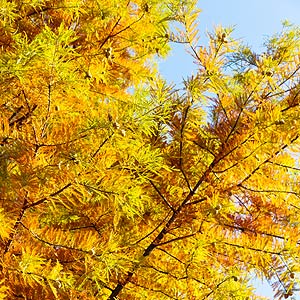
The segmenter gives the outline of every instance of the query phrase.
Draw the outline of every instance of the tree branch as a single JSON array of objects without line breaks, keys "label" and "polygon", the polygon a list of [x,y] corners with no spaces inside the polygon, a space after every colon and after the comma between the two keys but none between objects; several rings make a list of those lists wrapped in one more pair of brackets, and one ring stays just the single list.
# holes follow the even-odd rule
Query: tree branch
[{"label": "tree branch", "polygon": [[175,212],[175,210],[167,200],[162,194],[159,189],[158,189],[154,183],[150,178],[149,181],[150,183],[158,194],[166,205],[174,212]]}]

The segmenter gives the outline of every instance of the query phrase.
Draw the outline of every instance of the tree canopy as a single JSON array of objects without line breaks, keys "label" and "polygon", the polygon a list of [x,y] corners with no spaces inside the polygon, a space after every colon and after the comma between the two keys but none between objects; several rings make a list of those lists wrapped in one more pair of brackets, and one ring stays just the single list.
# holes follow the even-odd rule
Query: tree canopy
[{"label": "tree canopy", "polygon": [[[230,28],[218,28],[209,35],[209,45],[201,45],[198,32],[200,16],[194,0],[159,0],[98,0],[12,1],[0,0],[0,231],[0,299],[235,299],[263,299],[256,295],[250,279],[254,276],[266,279],[274,288],[274,297],[281,299],[292,298],[299,290],[300,196],[299,179],[300,77],[300,29],[285,23],[280,33],[270,38],[263,53],[256,53],[240,41],[234,39]],[[183,87],[168,84],[156,71],[157,57],[166,57],[172,43],[185,44],[197,67],[197,73],[184,80]]]}]

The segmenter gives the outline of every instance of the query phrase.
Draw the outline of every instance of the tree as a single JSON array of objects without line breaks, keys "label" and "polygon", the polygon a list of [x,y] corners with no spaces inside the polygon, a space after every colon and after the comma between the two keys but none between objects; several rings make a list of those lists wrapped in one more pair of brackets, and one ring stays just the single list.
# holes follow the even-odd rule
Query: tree
[{"label": "tree", "polygon": [[[297,291],[299,279],[298,247],[299,223],[298,151],[299,145],[299,29],[285,25],[284,30],[266,43],[266,53],[258,54],[231,38],[231,29],[216,28],[208,47],[199,47],[197,28],[198,11],[193,1],[61,1],[24,1],[0,1],[1,15],[0,86],[1,90],[0,169],[1,208],[0,213],[1,260],[1,299],[257,299],[249,282],[252,273],[271,281],[278,298],[288,298]],[[168,51],[170,42],[185,43],[199,68],[197,74],[185,80],[183,89],[167,85],[158,75],[154,67],[156,55],[164,56]]]}]

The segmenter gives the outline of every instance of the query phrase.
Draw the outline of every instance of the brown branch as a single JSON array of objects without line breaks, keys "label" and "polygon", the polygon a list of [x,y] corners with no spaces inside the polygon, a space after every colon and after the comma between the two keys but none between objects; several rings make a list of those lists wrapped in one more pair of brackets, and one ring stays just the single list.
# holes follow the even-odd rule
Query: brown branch
[{"label": "brown branch", "polygon": [[16,112],[15,110],[9,118],[8,121],[11,122],[12,120],[12,119],[25,107],[22,105],[16,109]]},{"label": "brown branch", "polygon": [[180,131],[180,136],[179,153],[179,162],[180,170],[188,187],[189,191],[192,191],[189,181],[184,171],[183,164],[183,147],[184,131],[188,114],[190,108],[190,104],[189,106],[187,106],[184,112],[183,118],[182,121],[182,125]]},{"label": "brown branch", "polygon": [[196,145],[202,149],[206,151],[212,155],[214,158],[216,156],[215,153],[214,153],[209,149],[208,148],[203,146],[196,141],[194,139],[192,142]]},{"label": "brown branch", "polygon": [[162,194],[160,191],[151,179],[149,179],[149,181],[150,183],[158,194],[166,205],[174,212],[175,210],[172,206]]},{"label": "brown branch", "polygon": [[[243,161],[245,160],[255,153],[260,147],[264,146],[267,142],[266,142],[262,143],[262,144],[258,146],[247,155],[243,157],[238,161],[230,166],[222,170],[215,170],[214,173],[219,174],[219,173],[223,173],[231,169],[232,168],[233,168],[239,164]],[[242,144],[237,145],[240,146],[244,143],[250,139],[248,138],[242,142]]]},{"label": "brown branch", "polygon": [[4,254],[8,252],[11,244],[13,244],[12,243],[17,231],[17,229],[23,218],[26,210],[26,206],[28,201],[26,197],[25,196],[22,207],[19,213],[19,215],[15,223],[9,236],[9,240],[7,242],[5,246],[4,253]]},{"label": "brown branch", "polygon": [[121,29],[115,33],[112,33],[119,24],[122,18],[123,17],[119,17],[118,19],[112,28],[110,32],[106,37],[101,43],[99,47],[99,49],[102,49],[105,44],[106,44],[109,39],[114,37],[118,35],[124,31],[128,29],[133,25],[140,21],[144,16],[144,14],[142,14],[138,19],[134,21],[130,24]]},{"label": "brown branch", "polygon": [[[267,236],[273,238],[282,240],[286,240],[286,237],[275,234],[270,233],[258,230],[255,230],[248,228],[237,225],[233,225],[224,223],[221,223],[217,225],[219,225],[234,229],[235,230],[239,230],[241,233],[250,232],[256,235],[260,234],[261,235]],[[214,222],[206,221],[204,222],[208,222],[212,223]],[[299,245],[300,243],[300,241],[296,243]]]},{"label": "brown branch", "polygon": [[290,142],[289,144],[284,144],[284,145],[280,147],[280,149],[276,151],[276,152],[271,155],[270,156],[270,157],[265,160],[255,168],[253,169],[251,173],[246,176],[241,182],[236,185],[239,186],[240,186],[246,181],[255,173],[265,164],[270,162],[270,160],[276,156],[290,145],[299,138],[299,137],[298,133]]},{"label": "brown branch", "polygon": [[217,98],[219,101],[219,103],[226,117],[228,122],[230,122],[230,119],[229,118],[226,110],[222,103],[219,93],[217,93]]},{"label": "brown branch", "polygon": [[110,194],[119,195],[119,193],[111,191],[103,190],[89,185],[82,183],[78,182],[79,185],[83,186],[87,189],[93,190],[104,194]]},{"label": "brown branch", "polygon": [[139,243],[154,233],[158,228],[162,226],[162,225],[165,221],[169,215],[169,212],[166,217],[152,230],[147,234],[141,238],[137,241],[132,244],[133,245],[135,245]]},{"label": "brown branch", "polygon": [[42,144],[37,143],[37,142],[34,144],[33,145],[38,148],[43,147],[55,147],[63,145],[65,145],[75,142],[88,136],[89,135],[85,134],[83,135],[68,141],[59,143],[49,144],[42,143]]},{"label": "brown branch", "polygon": [[117,32],[113,34],[111,34],[110,33],[109,38],[114,37],[117,35],[118,35],[124,31],[128,29],[133,25],[137,23],[144,17],[145,13],[143,13],[138,19],[134,21],[130,24],[123,28]]},{"label": "brown branch", "polygon": [[292,191],[276,190],[259,190],[244,186],[245,185],[239,184],[238,183],[238,187],[239,187],[246,190],[254,192],[263,193],[282,193],[291,194],[295,195],[299,197],[299,194],[296,192]]},{"label": "brown branch", "polygon": [[[218,158],[218,162],[219,161],[223,159],[232,153],[237,149],[241,147],[244,144],[249,141],[249,139],[255,135],[255,133],[250,134],[248,137],[247,137],[239,144],[234,147],[224,154]],[[213,171],[216,173],[219,171]]]},{"label": "brown branch", "polygon": [[163,252],[177,261],[182,264],[185,265],[185,263],[175,256],[167,251],[168,250],[162,249],[164,248],[157,247],[157,250],[159,250]]},{"label": "brown branch", "polygon": [[212,294],[224,283],[228,280],[230,279],[234,279],[235,281],[236,277],[235,276],[231,276],[231,277],[226,278],[217,284],[215,288],[204,297],[203,296],[202,300],[206,299]]},{"label": "brown branch", "polygon": [[67,245],[53,243],[46,240],[42,238],[38,235],[32,231],[26,226],[21,222],[20,223],[32,236],[32,237],[41,242],[45,244],[54,248],[61,248],[70,250],[75,251],[81,252],[83,253],[92,255],[97,256],[101,256],[102,254],[91,253],[93,252],[89,250],[86,250],[72,247]]},{"label": "brown branch", "polygon": [[300,168],[295,167],[282,164],[270,161],[267,163],[270,163],[281,167],[290,169],[298,171],[300,171]]},{"label": "brown branch", "polygon": [[[278,85],[278,88],[284,84],[293,77],[294,77],[294,76],[300,69],[300,65],[298,65],[296,69],[286,78]],[[270,91],[266,96],[268,96],[272,93]]]},{"label": "brown branch", "polygon": [[[47,123],[50,117],[50,113],[52,97],[52,74],[51,75],[50,80],[50,81],[48,85],[48,95],[47,112],[45,120],[43,126],[42,125],[41,135],[40,135],[42,139],[45,135],[45,132],[47,127]],[[51,69],[51,74],[52,72],[53,73],[54,68],[54,64]],[[57,48],[55,48],[55,52],[57,51]],[[54,56],[55,54],[53,56],[53,62],[54,60]]]},{"label": "brown branch", "polygon": [[268,254],[278,255],[280,256],[283,254],[280,252],[271,251],[263,249],[262,249],[251,247],[250,247],[243,245],[235,244],[223,241],[220,243],[226,244],[226,245],[238,248],[247,249],[252,251],[261,252]]},{"label": "brown branch", "polygon": [[[46,197],[39,200],[33,203],[28,204],[28,199],[25,197],[22,208],[12,230],[12,231],[10,234],[8,242],[7,242],[4,250],[4,254],[7,253],[16,233],[18,227],[21,222],[23,217],[24,217],[25,211],[29,208],[31,208],[45,202],[48,198]],[[57,195],[63,191],[70,186],[71,186],[71,183],[69,183],[59,190],[49,195],[52,197]]]},{"label": "brown branch", "polygon": [[[32,108],[25,114],[21,117],[13,121],[11,121],[9,122],[9,126],[11,126],[11,127],[15,125],[21,125],[22,123],[23,122],[29,118],[37,107],[37,106],[35,103]],[[9,117],[12,119],[14,116]],[[21,110],[20,108],[19,112]]]},{"label": "brown branch", "polygon": [[182,240],[196,235],[196,233],[191,233],[193,234],[185,235],[187,236],[177,237],[176,238],[163,242],[158,244],[157,246],[160,246],[168,244],[173,242],[176,241]]},{"label": "brown branch", "polygon": [[47,197],[45,197],[35,202],[29,204],[27,203],[24,208],[25,209],[31,208],[43,203],[48,200],[49,197],[53,197],[59,194],[72,185],[73,184],[69,183],[67,184],[63,187],[57,191],[51,194]]},{"label": "brown branch", "polygon": [[218,161],[214,160],[203,174],[196,184],[193,189],[186,197],[178,208],[173,213],[169,220],[165,226],[153,241],[145,250],[143,256],[145,257],[149,255],[152,251],[160,242],[168,231],[168,230],[184,207],[187,204],[197,191],[200,186],[206,179],[210,173],[217,162]]},{"label": "brown branch", "polygon": [[105,139],[104,140],[101,144],[100,142],[100,144],[96,151],[92,154],[91,158],[93,159],[99,152],[101,149],[106,143],[113,135],[115,133],[113,133]]},{"label": "brown branch", "polygon": [[225,143],[227,143],[230,137],[236,129],[239,121],[242,115],[246,105],[247,105],[251,98],[253,94],[256,90],[262,81],[263,79],[262,77],[262,80],[256,84],[256,85],[249,94],[244,103],[243,102],[244,107],[242,107],[241,106],[240,111],[235,121],[235,122],[232,127],[231,130],[225,140]]},{"label": "brown branch", "polygon": [[189,193],[176,210],[172,214],[170,218],[166,224],[159,233],[148,246],[144,251],[141,258],[139,262],[137,262],[132,271],[128,272],[124,279],[125,280],[120,281],[112,292],[108,298],[108,300],[114,300],[126,285],[130,281],[133,276],[135,271],[139,268],[139,265],[144,258],[150,255],[153,250],[157,247],[168,231],[171,225],[173,224],[177,217],[185,206],[191,199],[196,193],[201,185],[207,178],[213,169],[216,164],[219,161],[215,158],[208,167],[206,171],[202,175],[194,187]]},{"label": "brown branch", "polygon": [[186,206],[190,205],[194,205],[200,203],[201,203],[206,200],[208,199],[205,197],[191,202],[186,203]]}]

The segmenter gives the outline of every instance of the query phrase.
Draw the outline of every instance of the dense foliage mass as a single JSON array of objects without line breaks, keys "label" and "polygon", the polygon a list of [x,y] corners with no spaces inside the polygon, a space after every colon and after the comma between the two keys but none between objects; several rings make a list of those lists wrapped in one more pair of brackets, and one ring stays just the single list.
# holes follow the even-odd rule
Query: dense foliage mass
[{"label": "dense foliage mass", "polygon": [[[209,36],[209,46],[200,48],[197,30],[198,12],[193,2],[174,0],[124,0],[12,1],[0,0],[0,217],[0,299],[259,299],[248,281],[255,275],[267,279],[273,286],[276,297],[287,298],[297,295],[299,279],[299,237],[300,231],[299,176],[300,80],[299,29],[286,25],[282,32],[268,40],[264,54],[258,54],[231,38],[231,30],[219,28]],[[172,42],[185,44],[197,65],[197,73],[184,81],[184,89],[168,85],[157,75],[154,58],[166,55]]]}]

